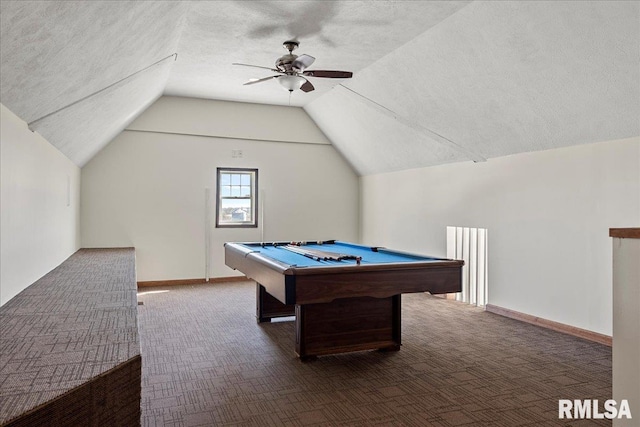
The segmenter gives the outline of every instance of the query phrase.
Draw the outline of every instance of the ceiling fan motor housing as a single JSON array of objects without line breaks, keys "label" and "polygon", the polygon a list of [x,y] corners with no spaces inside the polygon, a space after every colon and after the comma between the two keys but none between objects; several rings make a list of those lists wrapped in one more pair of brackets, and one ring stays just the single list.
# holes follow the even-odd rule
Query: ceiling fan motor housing
[{"label": "ceiling fan motor housing", "polygon": [[299,46],[299,42],[294,40],[288,40],[283,43],[283,47],[290,52],[277,59],[275,64],[277,69],[288,74],[293,74],[296,72],[292,68],[292,63],[298,56],[291,53]]},{"label": "ceiling fan motor housing", "polygon": [[275,64],[277,69],[288,74],[293,73],[292,65],[293,61],[299,56],[292,54],[287,54],[277,59]]},{"label": "ceiling fan motor housing", "polygon": [[293,53],[291,52],[296,49],[299,45],[299,42],[294,40],[288,40],[284,42],[283,43],[283,47],[289,51],[289,53]]}]

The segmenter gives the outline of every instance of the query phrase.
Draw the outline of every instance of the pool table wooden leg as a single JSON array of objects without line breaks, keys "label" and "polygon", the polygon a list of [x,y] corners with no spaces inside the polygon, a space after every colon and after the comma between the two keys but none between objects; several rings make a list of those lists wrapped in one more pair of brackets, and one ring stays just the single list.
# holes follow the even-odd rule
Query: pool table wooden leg
[{"label": "pool table wooden leg", "polygon": [[395,344],[379,348],[378,351],[384,352],[399,351],[401,346],[401,293],[392,297],[392,338]]},{"label": "pool table wooden leg", "polygon": [[382,352],[386,352],[399,351],[401,346],[400,344],[396,344],[396,345],[389,346],[387,347],[379,348],[378,351]]},{"label": "pool table wooden leg", "polygon": [[294,305],[290,305],[284,304],[268,293],[262,284],[256,283],[256,317],[257,323],[271,322],[271,318],[294,316],[295,314],[295,310]]},{"label": "pool table wooden leg", "polygon": [[311,362],[317,360],[318,357],[315,355],[308,355],[304,356],[299,356],[299,360],[302,362]]},{"label": "pool table wooden leg", "polygon": [[392,316],[393,340],[396,344],[394,347],[393,351],[397,351],[400,350],[401,342],[401,301],[402,295],[398,294],[392,297],[393,305],[392,309],[393,313]]},{"label": "pool table wooden leg", "polygon": [[365,350],[398,351],[401,345],[401,295],[396,295],[386,298],[360,297],[337,299],[328,303],[319,303],[300,305],[295,305],[296,321],[295,352],[303,360],[308,360],[313,356]]}]

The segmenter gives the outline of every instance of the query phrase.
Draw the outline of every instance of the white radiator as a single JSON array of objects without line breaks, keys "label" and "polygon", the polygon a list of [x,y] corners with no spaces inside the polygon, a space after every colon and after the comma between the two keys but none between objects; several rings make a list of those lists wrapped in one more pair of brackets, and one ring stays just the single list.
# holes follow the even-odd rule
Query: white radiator
[{"label": "white radiator", "polygon": [[466,262],[463,268],[462,287],[462,292],[456,294],[456,300],[479,306],[486,306],[488,298],[488,230],[481,228],[447,226],[447,257],[454,259],[461,259]]}]

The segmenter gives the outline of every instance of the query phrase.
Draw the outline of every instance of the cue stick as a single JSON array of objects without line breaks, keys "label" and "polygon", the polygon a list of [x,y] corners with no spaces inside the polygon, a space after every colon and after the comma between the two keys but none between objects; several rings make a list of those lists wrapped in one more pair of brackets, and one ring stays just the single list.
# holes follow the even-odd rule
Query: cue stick
[{"label": "cue stick", "polygon": [[316,260],[329,260],[340,261],[344,259],[352,259],[356,260],[358,266],[363,258],[358,256],[325,251],[319,250],[307,249],[303,249],[299,247],[292,245],[286,245],[288,246],[283,246],[283,248],[295,253],[303,255]]},{"label": "cue stick", "polygon": [[349,255],[338,253],[320,250],[314,249],[305,249],[299,248],[295,248],[301,251],[305,251],[319,257],[322,257],[328,259],[333,259],[337,260],[351,257],[354,255]]},{"label": "cue stick", "polygon": [[260,193],[260,210],[261,232],[261,246],[264,247],[265,243],[264,236],[265,232],[264,213],[264,200],[265,196],[264,195],[265,191],[263,188]]},{"label": "cue stick", "polygon": [[210,248],[211,244],[210,225],[211,205],[211,201],[210,188],[205,188],[205,225],[204,223],[205,232],[205,282],[209,282]]},{"label": "cue stick", "polygon": [[322,260],[322,258],[315,256],[308,252],[295,248],[291,247],[289,245],[285,246],[281,246],[282,248],[290,251],[304,256],[315,260]]}]

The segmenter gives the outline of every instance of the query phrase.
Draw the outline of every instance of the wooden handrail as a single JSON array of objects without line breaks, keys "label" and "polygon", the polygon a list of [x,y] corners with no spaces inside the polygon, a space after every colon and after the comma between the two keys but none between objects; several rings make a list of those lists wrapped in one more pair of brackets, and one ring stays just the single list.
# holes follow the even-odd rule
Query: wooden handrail
[{"label": "wooden handrail", "polygon": [[629,238],[640,239],[640,226],[635,228],[610,228],[609,233],[609,237],[622,238]]}]

